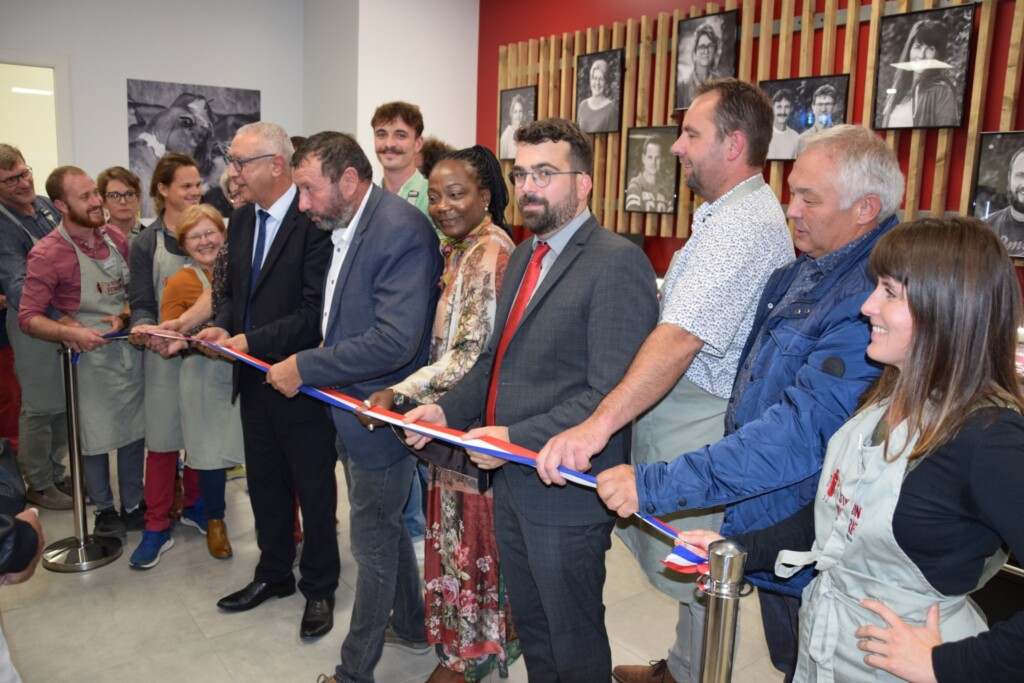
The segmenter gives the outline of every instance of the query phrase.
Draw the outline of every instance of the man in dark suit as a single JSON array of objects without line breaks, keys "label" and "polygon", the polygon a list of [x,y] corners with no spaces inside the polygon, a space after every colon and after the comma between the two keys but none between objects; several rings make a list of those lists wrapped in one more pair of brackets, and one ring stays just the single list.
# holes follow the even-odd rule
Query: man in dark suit
[{"label": "man in dark suit", "polygon": [[[300,212],[298,193],[292,181],[289,163],[293,148],[286,132],[274,123],[258,122],[240,128],[230,146],[228,174],[248,204],[232,213],[228,236],[228,269],[223,304],[217,309],[214,326],[196,335],[272,363],[320,343],[321,286],[330,252],[330,239]],[[333,624],[334,596],[341,568],[335,531],[334,431],[323,405],[305,395],[286,399],[266,384],[262,372],[238,362],[235,369],[235,393],[240,396],[248,485],[261,554],[251,584],[217,602],[226,611],[247,611],[271,597],[283,597],[294,593],[296,585],[292,570],[296,549],[293,537],[296,493],[304,522],[304,545],[299,564],[301,578],[297,585],[307,600],[300,630],[302,638],[315,638],[328,632]]]},{"label": "man in dark suit", "polygon": [[[437,238],[426,217],[410,204],[372,184],[372,170],[369,161],[352,135],[325,131],[310,137],[293,156],[294,177],[299,191],[300,205],[322,230],[329,231],[334,248],[325,280],[320,325],[324,346],[295,353],[271,368],[266,380],[286,397],[294,396],[301,384],[336,387],[355,397],[366,397],[407,377],[426,363],[442,265]],[[350,512],[351,549],[359,567],[350,626],[334,676],[339,681],[370,681],[386,640],[426,652],[423,596],[412,541],[401,517],[415,470],[415,459],[389,429],[366,428],[348,411],[332,410],[338,437],[337,451],[345,472]]]},{"label": "man in dark suit", "polygon": [[[552,436],[586,418],[621,378],[658,316],[654,273],[642,250],[602,228],[587,210],[592,159],[590,145],[576,124],[559,118],[526,124],[515,136],[518,147],[512,178],[525,225],[535,236],[514,251],[497,305],[496,327],[489,346],[472,370],[437,403],[412,410],[407,417],[460,428],[485,424],[469,432],[469,437],[492,436],[538,451]],[[611,678],[611,656],[604,623],[602,592],[606,574],[604,559],[614,522],[593,491],[577,486],[549,487],[529,468],[478,453],[470,456],[483,469],[501,468],[494,473],[495,527],[509,599],[531,681],[591,682]],[[576,469],[600,471],[627,461],[631,436],[628,426],[612,436],[606,448],[589,461],[572,463]],[[409,444],[420,447],[426,438],[409,436]]]}]

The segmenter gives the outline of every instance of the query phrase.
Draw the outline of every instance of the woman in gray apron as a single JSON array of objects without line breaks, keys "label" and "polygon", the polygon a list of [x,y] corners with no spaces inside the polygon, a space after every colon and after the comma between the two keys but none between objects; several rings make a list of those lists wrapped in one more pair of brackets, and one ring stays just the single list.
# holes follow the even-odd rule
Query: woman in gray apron
[{"label": "woman in gray apron", "polygon": [[[142,500],[143,447],[142,376],[141,352],[130,344],[114,341],[81,355],[77,365],[80,439],[86,488],[97,509],[97,523],[114,514],[113,495],[110,487],[108,452],[118,450],[118,485],[123,514],[137,510]],[[75,248],[81,275],[81,298],[74,319],[86,327],[108,331],[110,317],[123,315],[126,307],[129,278],[128,263],[105,232],[101,235],[109,250],[108,258],[95,260],[85,255],[70,237],[63,224],[57,228],[60,235]]]},{"label": "woman in gray apron", "polygon": [[[207,540],[209,553],[217,559],[225,559],[233,555],[224,524],[226,470],[243,462],[244,456],[239,403],[232,403],[232,366],[230,362],[195,353],[184,357],[181,363],[179,403],[187,466],[197,472],[208,528]],[[167,280],[162,299],[161,316],[163,320],[175,320],[193,305],[203,291],[209,289],[212,269],[226,237],[226,229],[217,209],[206,203],[186,210],[179,219],[175,231],[178,244],[192,261]],[[141,557],[158,550],[166,542],[169,532],[155,532],[147,530],[137,552]]]},{"label": "woman in gray apron", "polygon": [[[180,250],[174,237],[174,229],[183,211],[198,203],[201,196],[201,180],[196,162],[187,154],[171,153],[160,159],[154,169],[149,192],[159,213],[158,218],[132,243],[132,273],[136,284],[131,293],[132,327],[158,323],[165,284],[185,263],[186,255]],[[174,506],[179,453],[185,446],[181,431],[179,396],[180,357],[165,358],[147,349],[144,353],[145,377],[145,436],[148,453],[146,460],[146,507],[144,532],[159,532],[167,536],[164,551],[173,545],[169,533],[171,522],[169,514]],[[205,519],[198,504],[198,484],[195,472],[184,471],[184,506],[188,509],[180,515],[183,522],[206,533]],[[132,567],[143,569],[154,566],[160,557],[159,553],[137,558],[133,555]],[[132,340],[144,343],[145,337]]]},{"label": "woman in gray apron", "polygon": [[[867,356],[886,366],[879,380],[864,394],[864,407],[830,439],[815,500],[803,512],[771,528],[734,537],[750,548],[748,570],[772,566],[784,578],[811,564],[820,572],[803,593],[796,681],[1020,681],[1024,673],[1024,611],[988,631],[984,618],[967,596],[988,580],[1005,560],[1004,544],[1019,553],[1024,551],[1024,527],[1019,520],[1020,483],[1024,480],[1024,401],[1014,367],[1017,327],[1021,319],[1020,290],[1011,260],[996,234],[975,218],[923,219],[897,227],[879,241],[869,261],[879,285],[861,308],[873,328]],[[680,534],[682,539],[703,548],[718,536],[705,532]]]}]

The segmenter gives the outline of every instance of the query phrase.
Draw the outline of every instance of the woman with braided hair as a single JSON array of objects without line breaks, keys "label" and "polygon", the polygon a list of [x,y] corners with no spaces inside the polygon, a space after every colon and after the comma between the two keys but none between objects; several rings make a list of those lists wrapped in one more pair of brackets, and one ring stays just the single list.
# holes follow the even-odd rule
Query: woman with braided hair
[{"label": "woman with braided hair", "polygon": [[[441,250],[446,262],[439,286],[442,291],[435,316],[431,354],[432,363],[390,388],[371,395],[368,403],[388,408],[435,402],[468,372],[487,345],[493,330],[496,302],[513,244],[503,217],[509,196],[498,160],[491,151],[479,145],[442,155],[430,172],[428,194],[430,216],[442,234]],[[520,654],[500,573],[493,523],[493,501],[490,491],[480,492],[478,473],[463,451],[459,451],[452,463],[459,471],[431,462],[429,472],[425,561],[427,640],[435,645],[439,663],[429,680],[433,683],[452,681],[478,681],[497,667],[504,678],[509,664]]]}]

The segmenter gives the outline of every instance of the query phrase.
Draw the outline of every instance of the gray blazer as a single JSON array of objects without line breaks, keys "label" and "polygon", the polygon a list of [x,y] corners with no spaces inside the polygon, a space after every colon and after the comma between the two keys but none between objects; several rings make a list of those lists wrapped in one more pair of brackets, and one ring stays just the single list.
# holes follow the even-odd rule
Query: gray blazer
[{"label": "gray blazer", "polygon": [[[300,374],[307,385],[335,388],[360,400],[403,379],[427,363],[432,326],[439,291],[438,283],[443,265],[438,240],[427,218],[411,204],[373,185],[338,276],[323,347],[301,351],[297,357]],[[409,455],[409,451],[389,429],[367,430],[350,412],[334,408],[331,413],[340,438],[353,461],[366,470],[387,467]]]},{"label": "gray blazer", "polygon": [[[592,217],[579,228],[537,288],[506,351],[501,370],[497,398],[496,422],[509,428],[511,442],[537,451],[553,436],[582,422],[620,381],[639,348],[657,322],[658,310],[654,271],[643,251],[625,239],[604,229]],[[495,352],[532,251],[532,239],[519,246],[512,255],[498,302],[495,329],[488,347],[467,375],[438,401],[451,427],[462,428],[482,423]],[[593,491],[570,483],[565,487],[546,487],[532,468],[507,463],[495,475],[505,477],[521,512],[532,522],[553,525],[585,525],[607,521],[610,515]],[[628,461],[631,430],[627,427],[613,435],[606,448],[592,459],[592,474]]]}]

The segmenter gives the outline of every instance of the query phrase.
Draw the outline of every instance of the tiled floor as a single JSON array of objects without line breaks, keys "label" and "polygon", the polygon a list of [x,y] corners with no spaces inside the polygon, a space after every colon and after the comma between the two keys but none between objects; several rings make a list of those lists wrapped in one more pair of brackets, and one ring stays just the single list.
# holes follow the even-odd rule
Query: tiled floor
[{"label": "tiled floor", "polygon": [[[204,538],[192,529],[180,526],[174,530],[175,545],[151,571],[134,571],[128,567],[128,556],[139,540],[140,532],[130,533],[124,555],[108,566],[83,573],[59,574],[40,568],[26,584],[0,587],[0,608],[4,630],[18,670],[26,683],[49,682],[104,683],[130,681],[218,683],[250,681],[313,683],[320,672],[333,672],[350,616],[357,565],[348,549],[347,508],[343,501],[339,511],[342,572],[333,631],[315,644],[303,644],[297,634],[304,603],[300,594],[267,603],[247,613],[223,614],[215,606],[216,600],[250,581],[257,554],[251,511],[243,480],[229,481],[227,522],[235,557],[222,562],[208,556]],[[627,550],[616,540],[608,556],[607,623],[615,663],[640,663],[664,657],[674,634],[676,603],[646,585]],[[783,679],[768,663],[755,596],[742,599],[739,642],[733,679],[737,683],[769,683]],[[436,663],[433,657],[409,655],[386,648],[375,677],[382,683],[424,681]],[[73,535],[71,513],[40,511],[47,543]],[[528,681],[522,660],[512,666],[509,681],[517,683]]]}]

